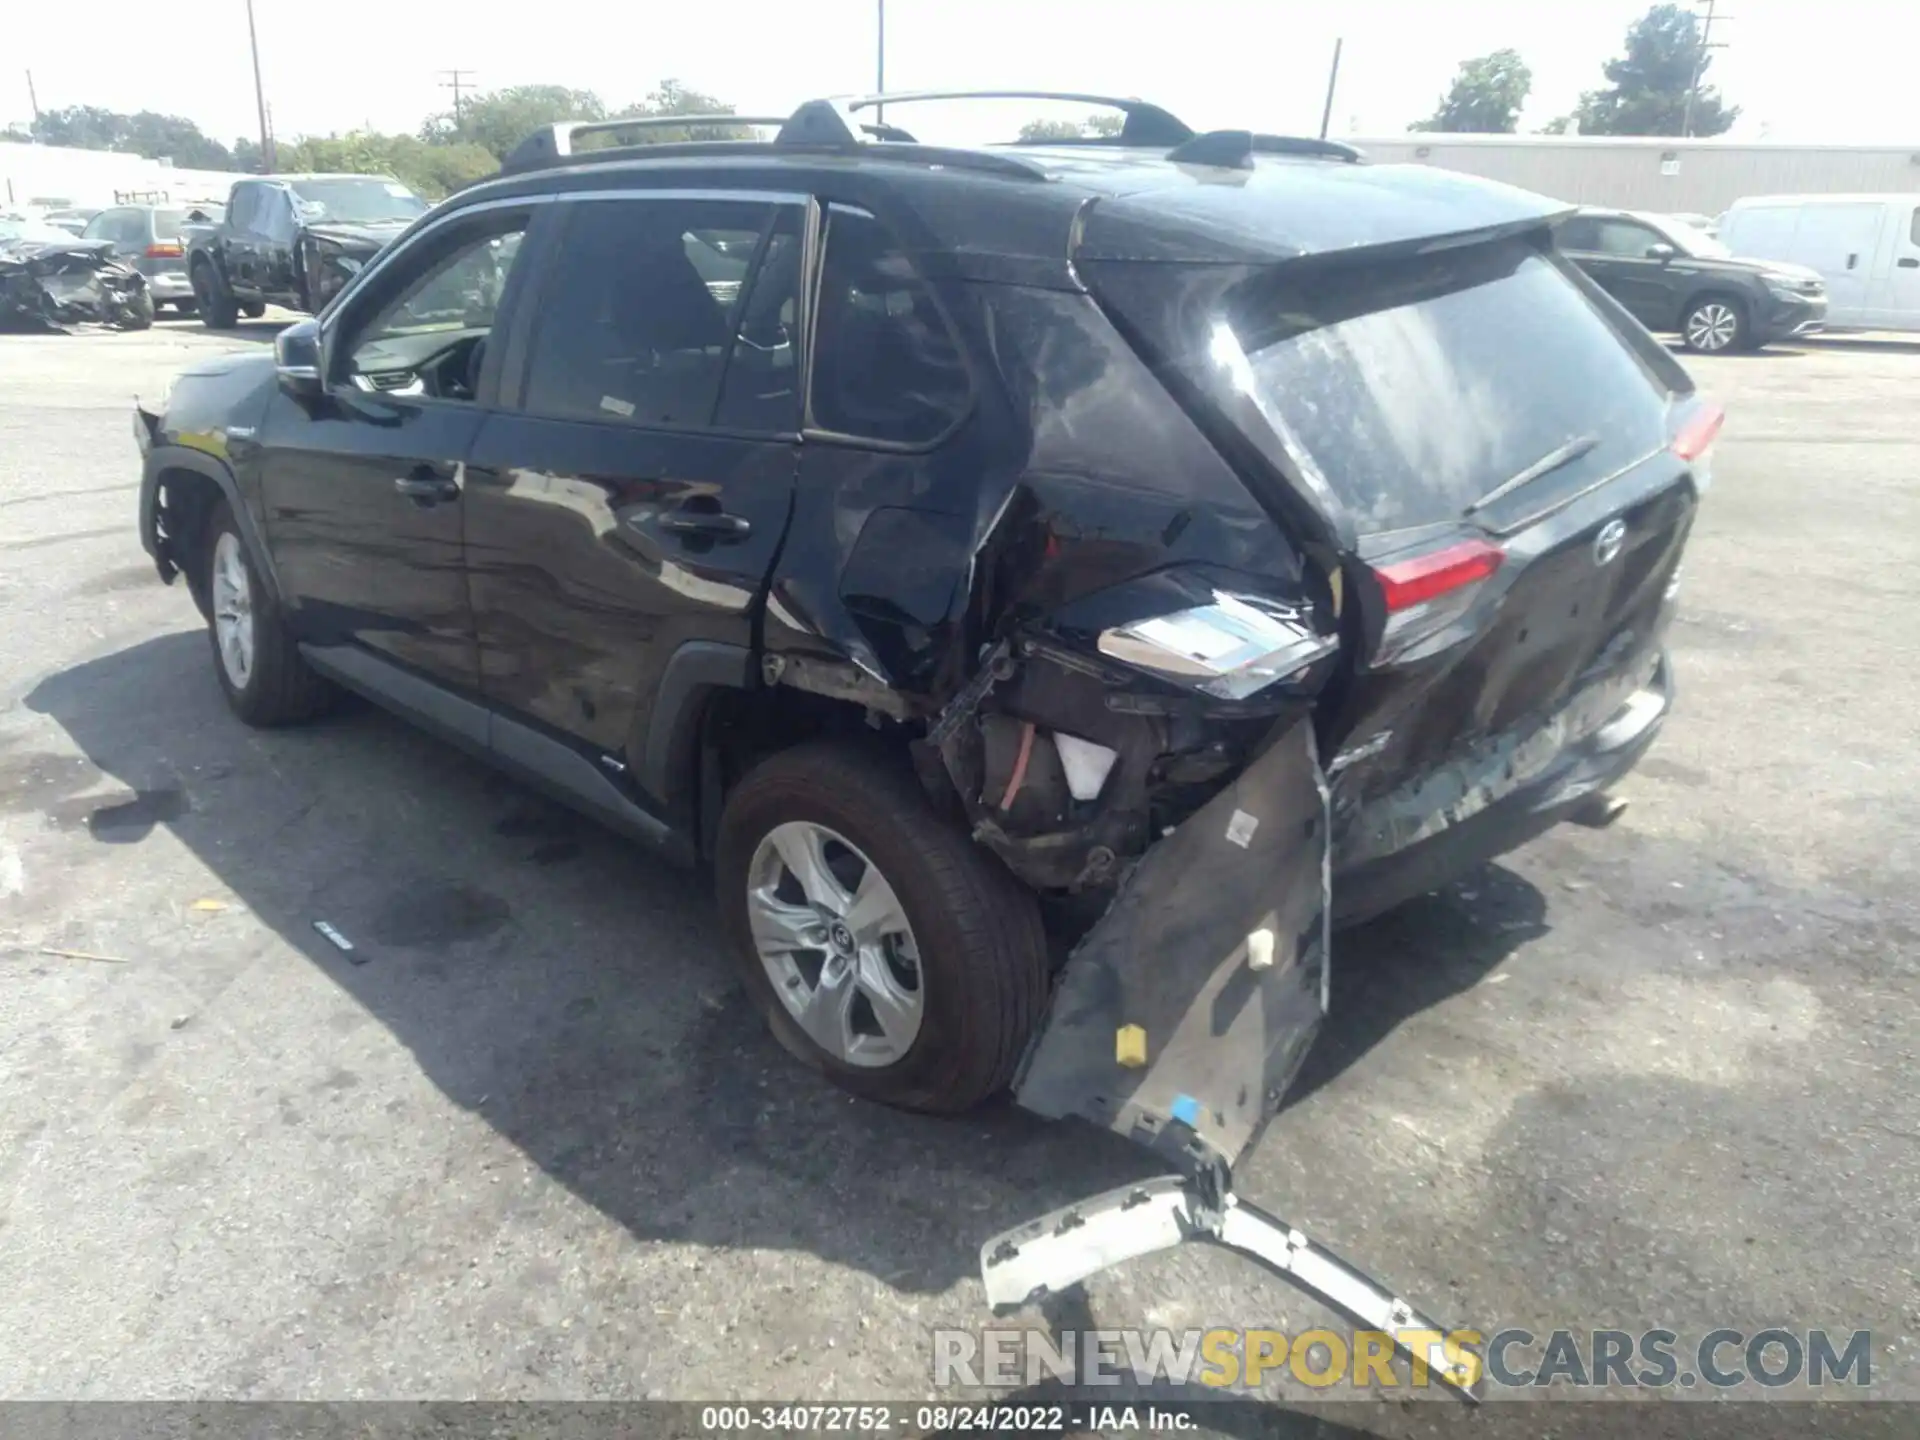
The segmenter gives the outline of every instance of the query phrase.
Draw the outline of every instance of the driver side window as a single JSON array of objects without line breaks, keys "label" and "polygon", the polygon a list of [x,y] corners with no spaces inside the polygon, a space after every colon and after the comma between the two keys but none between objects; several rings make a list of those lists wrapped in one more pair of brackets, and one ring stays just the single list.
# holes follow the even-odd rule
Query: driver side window
[{"label": "driver side window", "polygon": [[1662,242],[1662,237],[1647,227],[1629,222],[1608,220],[1601,222],[1598,228],[1597,251],[1613,257],[1638,259],[1646,257],[1649,248]]},{"label": "driver side window", "polygon": [[525,212],[494,212],[421,237],[377,281],[379,295],[363,323],[350,318],[344,346],[343,380],[364,391],[474,403],[488,340],[529,221]]}]

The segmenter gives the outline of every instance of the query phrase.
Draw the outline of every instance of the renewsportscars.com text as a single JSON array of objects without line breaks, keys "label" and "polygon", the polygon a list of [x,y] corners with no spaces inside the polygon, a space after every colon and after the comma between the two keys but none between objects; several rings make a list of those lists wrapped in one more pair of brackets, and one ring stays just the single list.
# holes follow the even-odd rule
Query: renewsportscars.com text
[{"label": "renewsportscars.com text", "polygon": [[[1461,1384],[1516,1390],[1575,1388],[1730,1390],[1749,1386],[1773,1392],[1788,1386],[1871,1386],[1873,1343],[1871,1331],[1716,1329],[1691,1338],[1672,1330],[1564,1329],[1542,1334],[1523,1329],[1389,1332],[1316,1328],[1290,1334],[1275,1329],[1220,1329],[1179,1331],[1123,1329],[1067,1330],[1054,1335],[1022,1329],[936,1330],[933,1335],[933,1377],[936,1387],[1027,1387],[1050,1381],[1096,1386],[1160,1380],[1174,1385],[1251,1389],[1284,1376],[1316,1389],[1340,1386],[1425,1388],[1441,1384],[1436,1368],[1455,1370]],[[1412,1354],[1397,1353],[1396,1337]]]}]

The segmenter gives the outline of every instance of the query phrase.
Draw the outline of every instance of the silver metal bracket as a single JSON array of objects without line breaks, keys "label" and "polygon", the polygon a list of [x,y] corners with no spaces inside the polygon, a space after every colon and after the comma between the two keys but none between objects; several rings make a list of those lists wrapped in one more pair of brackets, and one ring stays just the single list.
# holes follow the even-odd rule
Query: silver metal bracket
[{"label": "silver metal bracket", "polygon": [[1446,1331],[1415,1308],[1290,1225],[1242,1201],[1225,1188],[1226,1175],[1210,1171],[1192,1180],[1169,1176],[1114,1190],[1071,1205],[994,1237],[981,1246],[981,1272],[989,1304],[998,1312],[1056,1293],[1114,1265],[1194,1240],[1211,1242],[1250,1257],[1362,1327],[1386,1334],[1401,1355],[1425,1365],[1430,1375],[1470,1402],[1480,1401],[1484,1366],[1469,1367],[1447,1353],[1440,1338]]}]

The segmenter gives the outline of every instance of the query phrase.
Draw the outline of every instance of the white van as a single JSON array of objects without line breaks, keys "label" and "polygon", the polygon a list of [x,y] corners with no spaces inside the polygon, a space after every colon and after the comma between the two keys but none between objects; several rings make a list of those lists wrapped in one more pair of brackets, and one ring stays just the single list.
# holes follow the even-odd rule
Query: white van
[{"label": "white van", "polygon": [[1719,238],[1741,257],[1794,262],[1817,270],[1826,281],[1829,296],[1828,327],[1920,331],[1920,193],[1899,195],[1806,195],[1753,197],[1736,201],[1720,219]]}]

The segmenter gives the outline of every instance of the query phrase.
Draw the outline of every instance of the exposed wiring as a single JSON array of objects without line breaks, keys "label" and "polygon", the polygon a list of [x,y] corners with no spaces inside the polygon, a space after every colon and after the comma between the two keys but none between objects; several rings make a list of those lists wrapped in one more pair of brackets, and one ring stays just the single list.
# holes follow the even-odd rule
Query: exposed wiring
[{"label": "exposed wiring", "polygon": [[1035,732],[1035,725],[1029,721],[1023,723],[1019,750],[1007,785],[998,807],[1003,812],[1008,811],[1024,782],[1031,755]]}]

